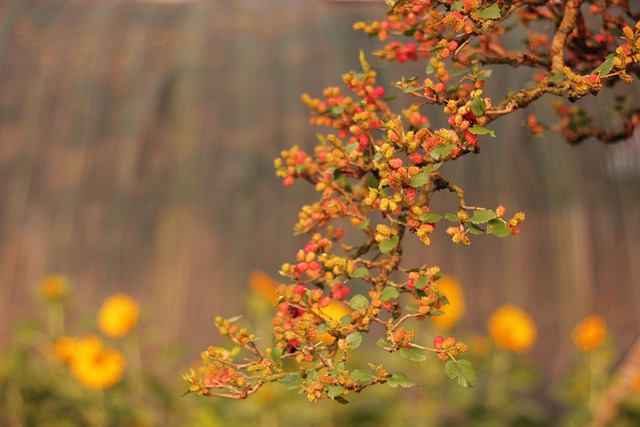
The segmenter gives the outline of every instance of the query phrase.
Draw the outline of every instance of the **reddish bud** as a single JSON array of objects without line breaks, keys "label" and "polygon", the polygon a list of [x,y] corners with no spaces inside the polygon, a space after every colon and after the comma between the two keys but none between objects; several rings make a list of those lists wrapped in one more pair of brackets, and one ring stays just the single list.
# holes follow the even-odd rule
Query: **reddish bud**
[{"label": "reddish bud", "polygon": [[296,270],[298,273],[302,273],[309,269],[309,264],[306,262],[301,262],[296,265]]},{"label": "reddish bud", "polygon": [[444,343],[445,339],[441,336],[436,336],[434,339],[434,347],[439,350],[442,349],[442,344]]},{"label": "reddish bud", "polygon": [[380,86],[379,86],[375,88],[371,96],[375,99],[379,99],[383,97],[385,93],[385,91],[384,87]]},{"label": "reddish bud", "polygon": [[408,156],[410,160],[416,164],[420,164],[423,162],[423,158],[422,154],[417,151],[415,151],[408,155]]},{"label": "reddish bud", "polygon": [[396,170],[402,167],[403,166],[403,162],[402,159],[398,158],[391,158],[388,163],[391,168]]},{"label": "reddish bud", "polygon": [[300,150],[296,152],[295,160],[295,164],[298,165],[303,164],[306,158],[306,154],[304,151]]},{"label": "reddish bud", "polygon": [[342,227],[335,229],[335,239],[337,240],[343,237],[344,235],[344,229]]}]

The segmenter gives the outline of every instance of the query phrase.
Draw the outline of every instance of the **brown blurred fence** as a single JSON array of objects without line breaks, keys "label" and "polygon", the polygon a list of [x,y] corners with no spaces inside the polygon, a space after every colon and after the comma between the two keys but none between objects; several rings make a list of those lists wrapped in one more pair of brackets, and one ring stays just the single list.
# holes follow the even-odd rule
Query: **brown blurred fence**
[{"label": "brown blurred fence", "polygon": [[[358,49],[372,50],[377,44],[350,30],[353,20],[383,15],[385,6],[360,2],[304,1],[227,2],[219,1],[50,1],[18,0],[0,3],[0,340],[6,337],[13,323],[27,312],[38,280],[47,273],[62,272],[73,279],[81,308],[95,307],[103,297],[118,290],[128,292],[143,302],[149,331],[160,344],[181,342],[194,351],[216,339],[211,326],[213,315],[242,313],[248,273],[257,267],[274,275],[281,263],[291,259],[300,240],[291,236],[291,228],[305,196],[302,184],[285,192],[273,173],[272,160],[280,150],[294,144],[311,145],[317,129],[310,127],[298,94],[305,91],[318,95],[324,86],[340,83],[339,75],[357,66]],[[556,372],[567,361],[571,328],[584,314],[601,313],[612,326],[621,350],[632,342],[640,326],[640,138],[611,148],[592,142],[569,148],[556,138],[530,139],[518,120],[501,123],[496,140],[486,141],[482,154],[442,168],[468,191],[471,203],[526,211],[521,236],[507,239],[477,238],[470,248],[453,247],[441,232],[433,251],[416,248],[411,257],[417,262],[439,265],[462,281],[470,304],[465,324],[480,330],[490,312],[501,303],[512,302],[530,310],[539,326],[540,340],[534,355]],[[498,76],[499,84],[517,87],[516,77],[508,68]],[[399,76],[386,73],[387,67],[382,66],[382,83]]]}]

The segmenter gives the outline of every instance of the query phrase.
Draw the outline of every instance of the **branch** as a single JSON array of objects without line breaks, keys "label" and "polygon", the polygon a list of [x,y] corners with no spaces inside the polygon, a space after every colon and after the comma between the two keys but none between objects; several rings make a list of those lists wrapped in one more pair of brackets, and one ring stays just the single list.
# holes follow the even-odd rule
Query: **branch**
[{"label": "branch", "polygon": [[551,70],[552,74],[562,72],[565,65],[564,60],[564,53],[567,43],[568,35],[572,32],[576,25],[576,22],[580,6],[584,0],[568,0],[565,7],[563,18],[553,39],[550,50],[551,60]]}]

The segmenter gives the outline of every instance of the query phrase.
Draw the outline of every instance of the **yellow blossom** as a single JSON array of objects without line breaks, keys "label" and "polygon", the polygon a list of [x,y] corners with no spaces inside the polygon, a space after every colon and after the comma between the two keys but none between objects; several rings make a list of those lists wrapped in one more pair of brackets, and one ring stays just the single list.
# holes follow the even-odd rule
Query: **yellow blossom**
[{"label": "yellow blossom", "polygon": [[98,315],[98,322],[100,330],[107,336],[116,337],[120,337],[125,335],[136,326],[139,313],[139,308],[137,303],[130,296],[123,294],[117,294],[108,298],[103,304]]},{"label": "yellow blossom", "polygon": [[58,299],[66,295],[68,291],[68,282],[65,276],[59,275],[48,275],[43,277],[40,283],[39,291],[42,297],[49,300],[53,300]]},{"label": "yellow blossom", "polygon": [[126,361],[122,353],[117,350],[104,347],[100,339],[94,335],[89,336],[76,339],[72,356],[69,362],[70,371],[81,384],[90,389],[100,390],[110,388],[117,384],[122,378],[124,371]]},{"label": "yellow blossom", "polygon": [[114,349],[105,348],[100,338],[94,335],[89,335],[82,337],[61,337],[54,343],[52,352],[54,357],[67,365],[74,376],[81,384],[90,389],[100,390],[109,388],[117,384],[122,378],[126,362],[122,353]]},{"label": "yellow blossom", "polygon": [[436,326],[444,330],[452,329],[460,320],[463,316],[466,310],[463,290],[459,283],[454,277],[447,275],[443,275],[437,282],[440,294],[445,296],[450,303],[444,306],[440,310],[444,312],[444,315],[436,316],[432,318]]},{"label": "yellow blossom", "polygon": [[64,336],[57,339],[54,343],[52,348],[52,352],[55,359],[62,363],[69,364],[73,357],[76,344],[77,338],[73,337]]},{"label": "yellow blossom", "polygon": [[583,351],[591,351],[601,346],[605,339],[606,335],[606,325],[604,320],[601,316],[593,315],[587,317],[574,328],[573,333],[573,339],[576,346]]},{"label": "yellow blossom", "polygon": [[274,305],[278,303],[278,297],[276,293],[276,290],[278,286],[277,282],[267,274],[261,271],[257,270],[250,274],[249,280],[249,284],[253,291],[264,298],[268,301]]},{"label": "yellow blossom", "polygon": [[504,305],[496,310],[489,319],[488,324],[488,329],[491,336],[495,343],[499,347],[517,352],[522,352],[527,350],[534,344],[537,335],[536,326],[530,317],[524,310],[512,305]]}]

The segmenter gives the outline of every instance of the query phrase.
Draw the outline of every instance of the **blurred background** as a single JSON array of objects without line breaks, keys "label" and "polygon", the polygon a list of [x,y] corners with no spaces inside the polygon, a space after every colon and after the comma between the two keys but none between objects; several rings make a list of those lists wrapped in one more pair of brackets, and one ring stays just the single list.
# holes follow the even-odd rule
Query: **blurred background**
[{"label": "blurred background", "polygon": [[[303,91],[318,97],[325,86],[341,84],[340,74],[359,67],[358,52],[378,49],[381,45],[350,29],[353,21],[381,18],[386,10],[385,2],[309,0],[245,1],[74,1],[17,0],[0,2],[0,346],[17,321],[38,308],[32,302],[40,278],[48,274],[62,274],[72,279],[78,307],[96,307],[105,296],[121,291],[132,295],[142,306],[147,338],[158,348],[180,344],[185,357],[194,357],[209,344],[221,341],[213,327],[213,317],[243,314],[249,274],[258,268],[276,277],[282,263],[292,260],[303,239],[291,235],[299,207],[313,196],[301,182],[286,191],[273,172],[273,160],[281,150],[296,144],[311,148],[320,129],[308,124],[308,112],[298,98]],[[478,236],[468,249],[452,245],[443,230],[435,233],[433,248],[425,250],[413,241],[406,263],[437,265],[460,280],[468,302],[462,327],[482,330],[491,311],[509,302],[526,309],[537,323],[539,339],[529,356],[548,375],[559,375],[570,360],[573,345],[567,339],[576,323],[588,314],[599,314],[607,321],[621,354],[632,344],[640,327],[640,136],[610,147],[591,140],[572,148],[550,133],[541,138],[530,137],[523,125],[526,114],[516,114],[495,126],[497,139],[485,138],[482,153],[446,165],[441,171],[466,190],[469,204],[491,207],[504,204],[510,214],[523,210],[527,216],[520,235],[505,239]],[[384,85],[412,71],[385,64],[369,55]],[[497,69],[491,84],[518,90],[520,76],[511,69]],[[439,206],[452,212],[454,201],[445,197]],[[549,107],[545,98],[536,107],[543,116]],[[599,109],[599,97],[585,100]],[[638,95],[637,84],[624,89]]]}]

